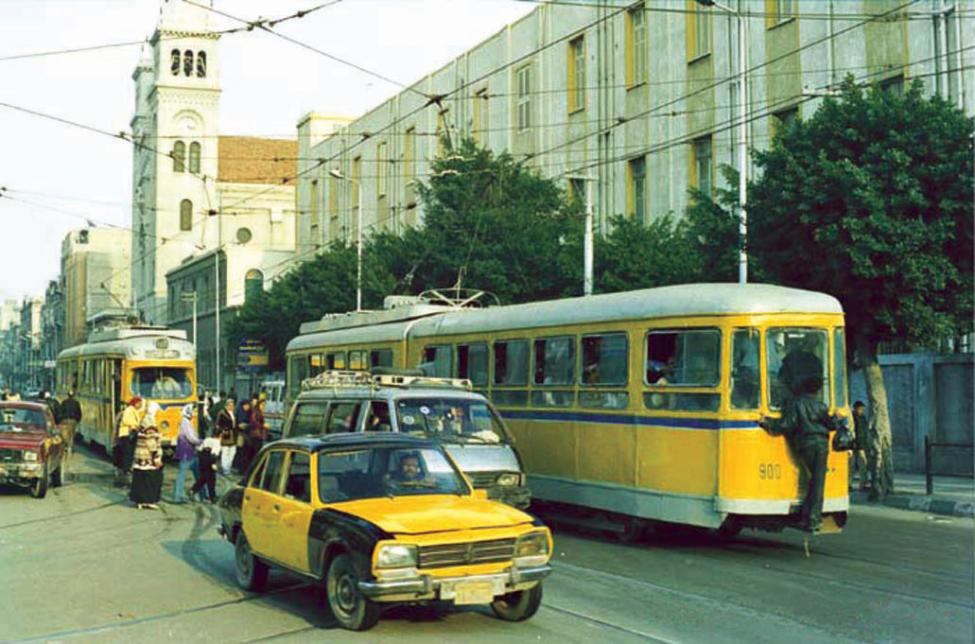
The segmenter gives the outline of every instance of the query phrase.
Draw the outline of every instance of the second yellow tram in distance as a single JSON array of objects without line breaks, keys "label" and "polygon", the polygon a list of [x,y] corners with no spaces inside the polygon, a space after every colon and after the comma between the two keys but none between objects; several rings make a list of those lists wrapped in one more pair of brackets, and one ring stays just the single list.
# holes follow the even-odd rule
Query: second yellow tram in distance
[{"label": "second yellow tram in distance", "polygon": [[[784,360],[792,351],[807,351],[819,358],[823,373],[822,398],[834,413],[849,417],[843,311],[836,298],[816,292],[759,284],[693,284],[483,309],[439,311],[419,310],[415,319],[370,323],[377,314],[361,313],[358,329],[351,315],[340,330],[309,332],[289,343],[289,390],[296,379],[354,355],[363,369],[381,355],[384,363],[399,367],[421,367],[432,375],[467,378],[499,407],[514,436],[528,474],[533,498],[595,510],[630,530],[650,520],[734,530],[747,526],[777,529],[795,522],[805,480],[783,437],[771,437],[756,424],[762,415],[777,416],[786,388],[777,376]],[[823,513],[842,527],[848,510],[848,454],[830,452]]]},{"label": "second yellow tram in distance", "polygon": [[74,392],[82,408],[82,420],[77,431],[83,438],[99,444],[110,451],[115,441],[115,416],[120,409],[134,397],[159,403],[162,411],[156,417],[164,448],[175,448],[182,406],[197,402],[195,352],[193,344],[187,341],[185,332],[157,327],[112,328],[93,332],[86,343],[62,351],[57,358],[56,382],[58,394],[63,397],[69,390]]}]

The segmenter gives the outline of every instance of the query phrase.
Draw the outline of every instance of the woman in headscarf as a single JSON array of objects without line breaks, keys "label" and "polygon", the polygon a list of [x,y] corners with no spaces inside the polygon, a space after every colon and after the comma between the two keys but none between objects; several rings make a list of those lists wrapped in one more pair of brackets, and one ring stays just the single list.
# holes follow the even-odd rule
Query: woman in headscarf
[{"label": "woman in headscarf", "polygon": [[183,407],[181,422],[179,428],[175,456],[179,464],[179,468],[173,491],[173,503],[186,503],[185,482],[187,475],[187,471],[191,469],[196,461],[196,454],[195,449],[201,442],[193,426],[192,421],[195,409],[195,404],[188,404]]},{"label": "woman in headscarf", "polygon": [[140,509],[158,509],[163,478],[163,455],[159,432],[156,426],[156,416],[160,409],[159,403],[149,402],[136,437],[135,449],[132,467],[133,472],[130,499]]}]

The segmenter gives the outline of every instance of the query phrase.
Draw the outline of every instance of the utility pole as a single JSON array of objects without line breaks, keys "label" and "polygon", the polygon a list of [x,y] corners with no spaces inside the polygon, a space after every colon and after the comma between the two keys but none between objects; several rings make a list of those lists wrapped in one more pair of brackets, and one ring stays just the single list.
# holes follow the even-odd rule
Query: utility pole
[{"label": "utility pole", "polygon": [[345,177],[338,168],[329,171],[330,175],[338,179],[347,181],[357,189],[356,243],[357,255],[356,299],[356,312],[362,311],[362,214],[363,210],[362,205],[362,194],[363,192],[361,182],[357,178]]},{"label": "utility pole", "polygon": [[182,301],[187,302],[192,302],[192,339],[194,346],[194,361],[198,361],[197,322],[198,291],[194,291],[191,293],[183,293],[181,296]]},{"label": "utility pole", "polygon": [[584,296],[589,296],[593,294],[593,248],[594,244],[593,235],[593,216],[592,183],[596,181],[595,177],[570,175],[566,177],[571,180],[584,181],[586,186],[586,200],[584,226],[584,255],[583,262],[584,266],[583,287],[583,292]]}]

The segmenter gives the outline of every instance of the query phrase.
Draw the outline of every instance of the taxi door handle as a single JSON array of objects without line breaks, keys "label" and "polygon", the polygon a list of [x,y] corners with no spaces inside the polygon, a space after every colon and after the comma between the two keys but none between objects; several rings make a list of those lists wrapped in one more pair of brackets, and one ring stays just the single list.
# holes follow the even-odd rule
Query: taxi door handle
[{"label": "taxi door handle", "polygon": [[280,505],[276,504],[275,504],[271,507],[273,507],[274,511],[279,512],[281,508],[280,509]]},{"label": "taxi door handle", "polygon": [[245,500],[249,501],[251,500],[251,496],[249,495],[245,495]]}]

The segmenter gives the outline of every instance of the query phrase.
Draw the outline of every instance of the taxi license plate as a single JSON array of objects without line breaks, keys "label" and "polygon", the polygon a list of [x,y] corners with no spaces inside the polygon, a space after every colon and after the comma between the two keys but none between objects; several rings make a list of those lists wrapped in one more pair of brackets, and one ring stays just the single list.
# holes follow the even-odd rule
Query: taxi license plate
[{"label": "taxi license plate", "polygon": [[489,581],[479,581],[477,582],[463,582],[457,583],[454,589],[455,596],[453,601],[457,605],[488,604],[494,599],[493,588],[494,584]]}]

